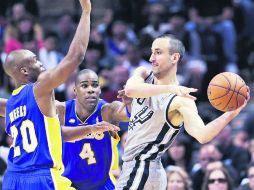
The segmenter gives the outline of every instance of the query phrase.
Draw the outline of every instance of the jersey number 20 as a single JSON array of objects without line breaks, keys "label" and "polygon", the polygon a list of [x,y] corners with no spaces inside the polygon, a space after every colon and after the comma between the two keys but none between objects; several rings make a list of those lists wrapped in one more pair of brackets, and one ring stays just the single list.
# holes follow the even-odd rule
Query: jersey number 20
[{"label": "jersey number 20", "polygon": [[[29,120],[26,120],[22,122],[22,124],[20,128],[20,133],[21,131],[23,149],[28,153],[33,152],[38,145],[38,141],[36,135],[33,122]],[[20,146],[15,146],[18,135],[18,130],[14,124],[11,128],[11,133],[13,140],[13,145],[12,145],[14,149],[14,157],[20,156],[21,155]],[[28,140],[29,138],[30,140],[30,141]]]}]

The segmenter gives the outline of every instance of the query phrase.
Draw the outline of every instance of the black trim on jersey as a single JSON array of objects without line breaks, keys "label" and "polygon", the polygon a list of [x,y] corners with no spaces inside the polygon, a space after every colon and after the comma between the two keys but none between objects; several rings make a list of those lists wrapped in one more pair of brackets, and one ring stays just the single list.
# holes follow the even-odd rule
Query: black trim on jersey
[{"label": "black trim on jersey", "polygon": [[153,74],[152,70],[149,75],[146,77],[144,81],[145,81]]},{"label": "black trim on jersey", "polygon": [[[129,178],[126,185],[123,188],[123,190],[129,190],[133,183],[137,174],[137,172],[140,166],[141,162],[140,160],[137,160],[133,169],[129,176]],[[150,162],[145,162],[144,171],[141,178],[138,188],[138,190],[143,190],[146,182],[148,178],[149,174],[149,168]]]},{"label": "black trim on jersey", "polygon": [[[139,160],[141,156],[145,154],[151,150],[151,149],[154,145],[158,144],[163,141],[164,137],[169,130],[170,128],[168,124],[166,123],[165,123],[162,129],[156,139],[156,140],[151,143],[150,143],[141,151],[139,155],[135,157],[135,160]],[[151,156],[146,159],[147,160],[152,160],[151,157]]]},{"label": "black trim on jersey", "polygon": [[166,150],[168,147],[169,149],[169,147],[176,136],[179,132],[181,130],[176,130],[173,134],[170,139],[165,145]]},{"label": "black trim on jersey", "polygon": [[174,95],[170,100],[167,106],[166,111],[166,121],[175,129],[180,129],[181,125],[177,126],[175,126],[169,121],[168,117],[168,113],[170,105],[173,100],[177,95]]},{"label": "black trim on jersey", "polygon": [[[149,158],[149,160],[153,160],[156,159],[159,153],[164,151],[166,148],[167,150],[167,148],[172,142],[177,134],[178,134],[179,130],[176,130],[173,134],[168,142],[169,143],[159,145],[158,150],[158,151],[152,154]],[[165,123],[164,126],[168,125],[169,124]]]},{"label": "black trim on jersey", "polygon": [[146,182],[148,178],[149,174],[149,170],[150,162],[145,162],[144,170],[141,178],[140,183],[137,189],[138,190],[143,190]]},{"label": "black trim on jersey", "polygon": [[129,190],[129,189],[133,183],[134,180],[137,173],[137,171],[140,165],[141,161],[136,161],[135,165],[132,171],[129,176],[129,178],[126,185],[123,187],[123,190]]}]

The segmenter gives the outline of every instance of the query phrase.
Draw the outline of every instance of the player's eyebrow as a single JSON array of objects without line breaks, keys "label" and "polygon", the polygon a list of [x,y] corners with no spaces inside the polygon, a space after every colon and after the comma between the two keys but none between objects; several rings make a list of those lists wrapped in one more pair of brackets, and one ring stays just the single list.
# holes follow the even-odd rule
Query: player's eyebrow
[{"label": "player's eyebrow", "polygon": [[91,81],[83,80],[85,81],[80,81],[80,84],[85,83],[89,83],[90,82],[95,83],[99,83],[99,82],[95,80],[96,81]]}]

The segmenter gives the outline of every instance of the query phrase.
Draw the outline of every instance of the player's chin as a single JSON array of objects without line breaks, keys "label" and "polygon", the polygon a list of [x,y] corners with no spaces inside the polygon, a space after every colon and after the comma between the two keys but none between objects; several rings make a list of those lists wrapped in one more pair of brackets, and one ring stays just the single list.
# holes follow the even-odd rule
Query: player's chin
[{"label": "player's chin", "polygon": [[97,104],[98,103],[88,102],[87,101],[86,106],[89,111],[93,111],[95,108]]}]

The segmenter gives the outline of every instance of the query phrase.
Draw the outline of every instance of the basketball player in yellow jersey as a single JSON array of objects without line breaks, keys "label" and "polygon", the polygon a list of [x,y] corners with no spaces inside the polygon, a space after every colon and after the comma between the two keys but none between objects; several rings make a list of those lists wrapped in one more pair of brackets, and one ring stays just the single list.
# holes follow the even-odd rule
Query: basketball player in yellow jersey
[{"label": "basketball player in yellow jersey", "polygon": [[13,137],[13,143],[8,158],[8,167],[3,182],[3,190],[43,190],[50,189],[48,190],[58,189],[65,190],[70,189],[70,181],[60,175],[63,171],[62,156],[62,141],[60,125],[57,115],[56,110],[54,93],[53,89],[63,83],[79,65],[82,61],[86,51],[89,38],[90,28],[90,21],[91,5],[90,0],[79,0],[83,11],[75,34],[67,54],[61,62],[52,70],[45,71],[35,54],[27,50],[17,50],[12,52],[8,55],[4,64],[4,70],[15,82],[16,88],[7,102],[6,109],[6,132]]},{"label": "basketball player in yellow jersey", "polygon": [[[183,124],[187,132],[201,143],[206,143],[213,139],[232,119],[236,117],[239,113],[246,105],[249,99],[249,93],[244,105],[236,110],[224,113],[219,117],[205,125],[198,113],[196,105],[193,99],[184,97],[184,87],[179,86],[176,75],[177,69],[177,65],[181,60],[184,54],[185,49],[181,41],[170,35],[160,37],[154,40],[151,48],[152,52],[150,59],[152,66],[152,72],[150,73],[143,67],[137,68],[132,77],[127,82],[124,90],[126,95],[133,98],[128,133],[123,158],[124,161],[121,174],[116,185],[116,190],[125,189],[123,190],[132,189],[161,190],[166,189],[166,175],[161,163],[161,157],[168,148],[178,133]],[[178,92],[175,94],[169,92]]]}]

